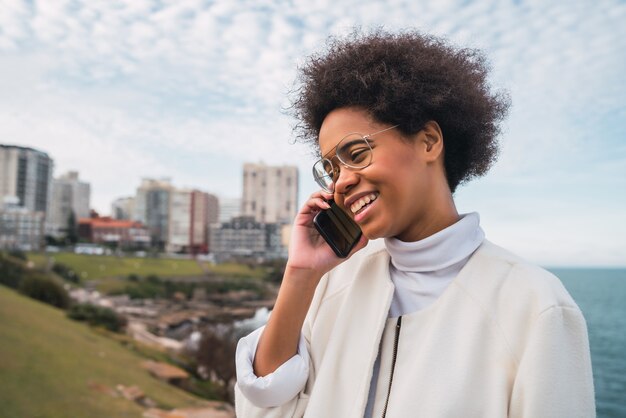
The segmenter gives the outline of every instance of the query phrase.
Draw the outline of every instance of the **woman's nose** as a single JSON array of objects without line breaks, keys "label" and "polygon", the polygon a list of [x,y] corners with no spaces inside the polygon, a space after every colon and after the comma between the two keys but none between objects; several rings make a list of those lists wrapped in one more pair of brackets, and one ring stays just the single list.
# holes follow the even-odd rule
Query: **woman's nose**
[{"label": "woman's nose", "polygon": [[348,192],[352,187],[358,183],[358,175],[355,171],[348,167],[342,165],[334,182],[334,193],[344,194]]}]

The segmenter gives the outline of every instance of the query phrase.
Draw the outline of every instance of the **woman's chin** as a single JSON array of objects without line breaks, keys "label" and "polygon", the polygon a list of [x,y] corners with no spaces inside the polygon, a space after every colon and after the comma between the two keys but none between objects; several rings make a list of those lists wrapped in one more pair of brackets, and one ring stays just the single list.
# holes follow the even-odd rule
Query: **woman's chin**
[{"label": "woman's chin", "polygon": [[363,235],[369,240],[373,240],[386,237],[384,233],[380,228],[376,228],[370,225],[366,225],[368,226],[363,226],[361,229]]}]

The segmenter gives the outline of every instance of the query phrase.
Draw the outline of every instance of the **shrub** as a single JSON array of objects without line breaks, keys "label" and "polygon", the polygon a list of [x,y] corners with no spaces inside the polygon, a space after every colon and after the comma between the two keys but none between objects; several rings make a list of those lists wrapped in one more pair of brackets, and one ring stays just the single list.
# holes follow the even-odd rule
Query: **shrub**
[{"label": "shrub", "polygon": [[276,259],[267,261],[262,265],[266,268],[266,273],[264,279],[269,282],[280,284],[282,281],[284,275],[286,264],[286,259]]},{"label": "shrub", "polygon": [[25,261],[27,261],[27,256],[25,252],[21,250],[17,249],[13,249],[8,252],[9,255],[15,258]]},{"label": "shrub", "polygon": [[153,284],[161,284],[162,282],[162,281],[159,276],[152,274],[150,275],[148,275],[145,279],[148,283]]},{"label": "shrub", "polygon": [[137,282],[141,279],[140,278],[137,274],[133,273],[132,273],[127,276],[127,279],[132,282]]},{"label": "shrub", "polygon": [[165,291],[162,285],[151,283],[145,282],[141,281],[143,282],[128,284],[122,293],[126,294],[132,299],[148,299],[163,298],[165,295]]},{"label": "shrub", "polygon": [[20,261],[12,257],[0,253],[0,283],[13,289],[17,289],[26,273],[26,269]]},{"label": "shrub", "polygon": [[78,284],[80,281],[78,274],[71,269],[71,268],[64,264],[60,263],[55,263],[52,268],[52,271],[59,275],[64,279],[70,282]]},{"label": "shrub", "polygon": [[126,319],[109,308],[97,306],[89,304],[75,304],[68,311],[68,317],[75,320],[87,322],[90,326],[101,326],[113,332],[120,332],[126,325]]},{"label": "shrub", "polygon": [[36,274],[32,274],[23,278],[19,286],[19,291],[23,294],[32,298],[59,308],[66,309],[69,305],[70,299],[65,289],[58,283],[52,279],[42,275]]}]

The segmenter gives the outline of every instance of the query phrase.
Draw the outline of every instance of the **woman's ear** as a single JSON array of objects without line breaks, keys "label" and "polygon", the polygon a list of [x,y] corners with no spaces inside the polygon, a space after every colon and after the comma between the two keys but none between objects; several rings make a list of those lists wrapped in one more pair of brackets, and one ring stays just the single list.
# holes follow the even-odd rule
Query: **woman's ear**
[{"label": "woman's ear", "polygon": [[427,122],[426,122],[422,131],[423,135],[422,138],[427,149],[425,149],[428,161],[434,161],[438,159],[443,154],[444,148],[443,139],[443,135],[441,129],[439,125],[436,121],[432,120]]}]

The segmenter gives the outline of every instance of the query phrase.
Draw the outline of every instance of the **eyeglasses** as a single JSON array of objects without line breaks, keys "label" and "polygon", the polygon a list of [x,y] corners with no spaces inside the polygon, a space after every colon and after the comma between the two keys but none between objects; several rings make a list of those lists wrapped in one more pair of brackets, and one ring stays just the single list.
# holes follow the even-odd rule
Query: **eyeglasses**
[{"label": "eyeglasses", "polygon": [[[397,125],[366,135],[358,133],[351,133],[341,139],[334,149],[336,158],[343,166],[358,170],[368,167],[372,161],[372,149],[368,139],[376,135],[398,127],[400,125]],[[331,158],[326,158],[332,151],[332,150],[313,165],[313,176],[318,185],[327,192],[334,193],[334,183],[339,176],[340,170],[339,165],[334,165]]]}]

